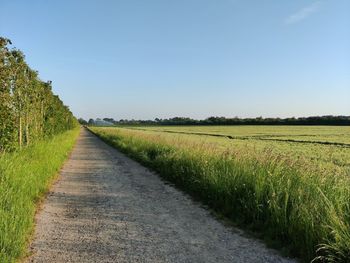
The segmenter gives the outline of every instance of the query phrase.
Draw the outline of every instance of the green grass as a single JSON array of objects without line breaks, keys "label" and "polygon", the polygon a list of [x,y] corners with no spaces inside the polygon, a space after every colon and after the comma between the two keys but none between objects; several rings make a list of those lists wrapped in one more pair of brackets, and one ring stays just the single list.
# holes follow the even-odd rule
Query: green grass
[{"label": "green grass", "polygon": [[[350,145],[336,145],[339,144],[350,142],[350,127],[338,126],[162,126],[157,127],[133,127],[132,129],[142,130],[146,134],[159,134],[163,137],[168,133],[173,137],[177,137],[185,140],[210,143],[225,149],[235,149],[250,148],[250,152],[258,154],[262,151],[268,149],[280,155],[284,155],[289,158],[298,159],[302,159],[313,165],[328,170],[332,173],[349,173],[350,167]],[[217,137],[216,135],[231,136],[235,139],[229,139],[226,137]],[[211,134],[211,137],[205,134]]]},{"label": "green grass", "polygon": [[[163,127],[157,127],[136,129],[92,127],[92,131],[109,143],[145,165],[155,170],[178,186],[200,199],[214,209],[239,224],[260,233],[261,237],[275,244],[281,244],[283,249],[305,261],[315,260],[315,262],[348,262],[350,257],[350,183],[349,162],[341,159],[350,157],[349,147],[331,145],[276,141],[268,142],[254,138],[243,140],[235,140],[219,137],[162,132]],[[296,132],[292,127],[275,127],[280,135],[296,136],[311,129],[298,127]],[[235,131],[242,136],[247,136],[247,128],[258,134],[274,133],[268,127],[243,127],[241,132],[237,126]],[[329,127],[329,132],[324,126],[322,136],[344,137],[348,128]],[[209,127],[219,133],[227,132],[228,127]],[[308,131],[308,137],[319,136],[317,132]],[[181,132],[190,127],[171,127]],[[338,152],[342,153],[331,157],[320,157]],[[200,126],[192,129],[201,132]],[[348,140],[350,135],[346,135],[342,140]]]},{"label": "green grass", "polygon": [[168,131],[198,133],[229,135],[238,138],[249,138],[256,139],[267,138],[271,139],[275,138],[284,139],[282,138],[309,141],[331,142],[344,143],[350,143],[350,126],[270,126],[252,126],[248,125],[240,126],[224,126],[166,126],[132,127],[135,129],[143,129],[157,131]]},{"label": "green grass", "polygon": [[75,129],[56,136],[49,140],[41,141],[20,151],[4,154],[0,156],[0,262],[14,262],[25,254],[26,248],[31,234],[33,230],[35,213],[39,200],[45,194],[56,175],[72,148],[79,133],[79,129]]}]

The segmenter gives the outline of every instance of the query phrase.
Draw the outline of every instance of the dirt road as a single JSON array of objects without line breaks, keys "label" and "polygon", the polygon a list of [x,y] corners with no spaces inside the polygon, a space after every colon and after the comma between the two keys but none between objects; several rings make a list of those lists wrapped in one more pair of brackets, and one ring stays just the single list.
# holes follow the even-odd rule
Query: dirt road
[{"label": "dirt road", "polygon": [[277,252],[266,248],[261,242],[246,237],[238,230],[225,226],[210,215],[208,211],[195,202],[191,198],[167,184],[156,175],[112,148],[87,131],[82,129],[81,134],[70,158],[66,163],[61,173],[61,177],[50,192],[41,212],[37,216],[37,224],[34,239],[30,247],[32,255],[26,262],[174,262],[291,262],[295,262],[279,256]]}]

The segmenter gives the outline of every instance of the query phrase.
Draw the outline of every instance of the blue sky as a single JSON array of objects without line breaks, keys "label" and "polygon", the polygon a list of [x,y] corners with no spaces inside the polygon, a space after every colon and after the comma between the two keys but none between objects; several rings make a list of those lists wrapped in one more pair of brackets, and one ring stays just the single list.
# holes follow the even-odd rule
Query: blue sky
[{"label": "blue sky", "polygon": [[148,119],[181,116],[204,118],[209,116],[272,117],[323,115],[350,115],[350,0],[301,1],[257,0],[113,0],[68,0],[52,1],[0,0],[0,35],[10,38],[16,47],[23,51],[31,67],[38,70],[42,80],[53,80],[53,89],[72,110],[77,117],[102,117]]}]

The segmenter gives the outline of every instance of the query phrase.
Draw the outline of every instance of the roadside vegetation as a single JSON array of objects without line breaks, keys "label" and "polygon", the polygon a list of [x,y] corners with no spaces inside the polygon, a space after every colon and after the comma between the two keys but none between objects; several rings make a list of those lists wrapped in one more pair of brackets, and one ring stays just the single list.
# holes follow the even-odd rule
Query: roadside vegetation
[{"label": "roadside vegetation", "polygon": [[40,141],[19,151],[5,154],[0,157],[0,258],[0,262],[13,262],[23,254],[30,236],[33,230],[35,213],[38,202],[44,195],[49,187],[72,148],[79,132],[79,128],[58,135],[51,139]]},{"label": "roadside vegetation", "polygon": [[38,73],[30,68],[25,61],[23,53],[17,49],[8,47],[12,42],[5,38],[0,37],[0,262],[14,262],[24,254],[28,240],[33,229],[35,211],[39,201],[48,189],[55,176],[70,152],[79,133],[78,123],[68,107],[64,105],[58,96],[53,94],[50,81],[45,83],[39,79]]},{"label": "roadside vegetation", "polygon": [[[158,172],[163,176],[233,221],[260,234],[268,242],[305,261],[324,262],[347,262],[350,257],[350,148],[346,145],[312,143],[318,134],[305,127],[299,127],[295,131],[292,127],[276,128],[278,134],[273,134],[270,128],[257,126],[241,128],[250,129],[250,133],[237,127],[233,128],[212,127],[210,132],[200,127],[192,128],[184,127],[173,127],[177,131],[168,132],[156,127],[150,128],[141,127],[129,129],[123,128],[89,127],[92,131],[111,145]],[[339,141],[347,144],[350,134],[347,126],[340,131],[335,127],[323,128],[315,128],[323,131],[317,141],[325,142],[329,136],[335,143]],[[275,141],[260,140],[262,135],[269,138],[280,137],[294,139],[287,141]],[[258,138],[235,139],[235,136],[254,137],[254,133]],[[212,135],[229,133],[232,138]],[[305,138],[300,142],[293,142],[300,137]],[[304,143],[308,139],[311,143]]]},{"label": "roadside vegetation", "polygon": [[63,104],[59,97],[52,92],[51,81],[45,82],[39,79],[38,72],[30,68],[26,62],[24,54],[19,50],[15,48],[10,48],[11,40],[0,37],[0,152],[9,151],[26,146],[36,141],[43,139],[70,129],[77,125],[77,121],[67,106]]}]

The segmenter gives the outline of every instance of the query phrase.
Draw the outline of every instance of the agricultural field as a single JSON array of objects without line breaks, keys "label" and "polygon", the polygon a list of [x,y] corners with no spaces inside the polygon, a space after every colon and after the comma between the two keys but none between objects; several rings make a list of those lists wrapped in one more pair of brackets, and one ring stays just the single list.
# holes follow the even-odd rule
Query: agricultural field
[{"label": "agricultural field", "polygon": [[250,153],[256,153],[261,154],[260,151],[266,152],[268,150],[280,155],[297,160],[305,160],[310,165],[331,171],[350,174],[350,127],[346,126],[160,126],[158,127],[132,127],[128,128],[151,132],[160,133],[172,134],[172,139],[181,134],[180,138],[187,140],[214,144],[217,148],[234,150],[243,149],[250,149]]},{"label": "agricultural field", "polygon": [[150,126],[146,127],[136,126],[134,127],[90,127],[93,132],[109,143],[140,162],[158,172],[163,176],[234,222],[252,230],[273,245],[282,247],[285,251],[306,261],[346,262],[350,254],[350,127],[320,126]]}]

